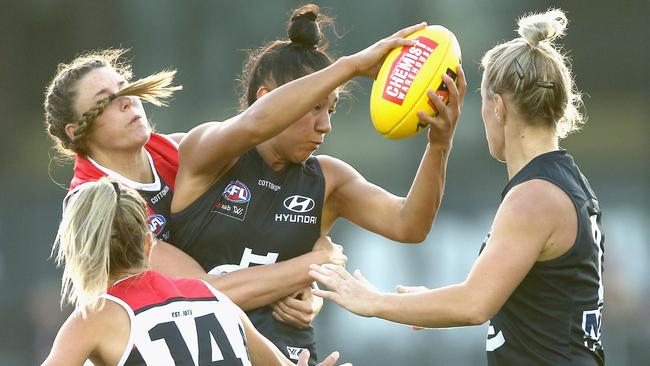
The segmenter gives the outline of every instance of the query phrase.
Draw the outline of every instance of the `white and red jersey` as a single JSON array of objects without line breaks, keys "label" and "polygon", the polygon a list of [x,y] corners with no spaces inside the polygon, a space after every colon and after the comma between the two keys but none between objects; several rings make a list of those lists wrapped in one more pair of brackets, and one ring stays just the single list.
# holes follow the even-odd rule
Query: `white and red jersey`
[{"label": "white and red jersey", "polygon": [[68,197],[74,192],[75,188],[84,183],[98,180],[103,177],[108,177],[126,186],[136,190],[146,199],[148,207],[147,211],[148,223],[151,230],[157,238],[166,241],[170,241],[171,235],[170,228],[171,206],[175,180],[178,169],[178,144],[173,140],[163,135],[152,133],[149,140],[144,147],[151,166],[154,178],[154,183],[142,183],[131,180],[114,171],[102,166],[89,157],[76,157],[74,167],[74,176],[69,187]]},{"label": "white and red jersey", "polygon": [[154,271],[148,271],[116,282],[103,297],[122,306],[129,315],[131,325],[130,338],[118,365],[130,366],[135,365],[201,365],[242,366],[251,365],[239,309],[224,295],[203,281],[192,279],[172,279]]}]

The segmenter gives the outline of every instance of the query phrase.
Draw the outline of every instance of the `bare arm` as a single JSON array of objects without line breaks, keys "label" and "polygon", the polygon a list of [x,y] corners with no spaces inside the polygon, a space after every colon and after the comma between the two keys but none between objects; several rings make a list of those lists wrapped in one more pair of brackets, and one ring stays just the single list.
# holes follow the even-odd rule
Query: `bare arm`
[{"label": "bare arm", "polygon": [[445,105],[431,90],[429,97],[440,113],[436,118],[420,113],[420,119],[429,124],[429,140],[411,187],[406,197],[398,197],[367,181],[353,168],[340,160],[324,156],[318,157],[332,186],[326,202],[326,217],[330,218],[328,225],[338,216],[346,218],[360,226],[391,239],[402,242],[423,242],[430,230],[441,202],[444,189],[447,162],[452,143],[453,135],[459,118],[466,87],[466,83],[463,71],[459,66],[458,71],[459,89],[446,74],[443,78],[450,92],[449,104]]},{"label": "bare arm", "polygon": [[271,304],[307,286],[313,281],[308,274],[309,264],[339,263],[344,264],[347,259],[342,253],[342,247],[331,242],[330,238],[321,238],[317,242],[313,251],[298,257],[285,261],[273,264],[248,268],[217,276],[207,274],[197,262],[184,252],[170,244],[160,241],[153,246],[150,262],[152,268],[170,276],[198,278],[207,281],[214,287],[225,294],[236,304],[247,311],[253,309]]},{"label": "bare arm", "polygon": [[179,132],[175,133],[172,133],[167,135],[169,138],[176,142],[176,144],[180,144],[182,140],[187,134],[186,132]]},{"label": "bare arm", "polygon": [[376,75],[382,60],[389,51],[396,47],[414,44],[412,40],[402,38],[425,25],[419,24],[405,29],[351,56],[343,57],[326,68],[285,84],[269,92],[240,114],[221,123],[212,122],[203,124],[191,130],[181,143],[179,154],[180,166],[176,181],[176,189],[171,210],[176,213],[186,207],[205,191],[223,174],[241,154],[284,130],[296,121],[341,84],[356,76],[363,75],[372,76]]},{"label": "bare arm", "polygon": [[127,312],[119,305],[110,301],[106,301],[96,310],[87,309],[83,312],[77,309],[71,314],[58,332],[49,355],[43,364],[48,366],[65,365],[83,365],[85,361],[89,359],[97,364],[118,364],[130,336],[130,323]]},{"label": "bare arm", "polygon": [[248,347],[249,354],[253,365],[292,365],[292,363],[280,352],[276,346],[257,331],[246,315],[243,312],[240,316],[243,325]]},{"label": "bare arm", "polygon": [[[257,331],[244,313],[241,313],[240,317],[243,325],[246,336],[251,363],[254,365],[264,365],[294,366],[294,363],[288,359],[278,350],[276,346]],[[321,362],[316,366],[334,366],[339,357],[338,352],[334,352]],[[301,353],[299,362],[296,364],[299,366],[308,366],[309,351]]]},{"label": "bare arm", "polygon": [[84,321],[80,312],[75,310],[67,319],[57,334],[50,352],[42,366],[55,366],[82,365],[90,356],[96,347],[96,340],[94,336],[96,332],[92,332]]},{"label": "bare arm", "polygon": [[464,283],[415,293],[395,294],[380,293],[357,272],[352,276],[341,267],[331,266],[314,266],[310,273],[333,291],[314,290],[315,294],[338,303],[342,306],[360,315],[378,317],[397,322],[425,327],[446,327],[481,324],[491,318],[503,305],[537,260],[544,257],[548,250],[557,250],[551,257],[557,257],[570,248],[571,240],[554,240],[576,228],[576,223],[566,219],[575,216],[575,209],[567,196],[551,183],[542,181],[529,181],[516,187],[507,194],[496,215],[491,235],[484,250],[475,263]]}]

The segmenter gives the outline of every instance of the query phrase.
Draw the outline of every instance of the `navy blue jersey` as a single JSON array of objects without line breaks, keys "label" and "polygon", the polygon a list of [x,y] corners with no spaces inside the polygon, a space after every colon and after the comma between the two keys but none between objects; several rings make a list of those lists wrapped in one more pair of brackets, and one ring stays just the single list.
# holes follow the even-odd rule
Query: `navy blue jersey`
[{"label": "navy blue jersey", "polygon": [[604,236],[601,227],[601,211],[596,196],[570,155],[561,150],[539,155],[531,161],[509,181],[502,193],[502,200],[514,186],[533,179],[541,179],[553,183],[564,191],[574,204],[577,214],[578,230],[575,242],[567,252],[555,259],[535,263],[533,267],[496,315],[490,321],[486,345],[488,365],[572,365],[604,365],[604,352],[601,342],[601,323],[604,304],[603,285]]},{"label": "navy blue jersey", "polygon": [[[255,148],[241,156],[235,165],[206,192],[185,209],[171,216],[174,233],[174,244],[198,261],[206,271],[216,274],[256,265],[270,264],[296,257],[309,252],[320,235],[321,217],[324,196],[325,180],[317,159],[312,157],[302,164],[292,164],[280,171],[274,171],[265,162]],[[312,354],[311,363],[316,360],[314,345],[313,329],[297,329],[275,320],[272,316],[270,308],[264,307],[253,311],[248,314],[255,327],[278,347],[289,359],[297,360],[300,349],[309,348]]]}]

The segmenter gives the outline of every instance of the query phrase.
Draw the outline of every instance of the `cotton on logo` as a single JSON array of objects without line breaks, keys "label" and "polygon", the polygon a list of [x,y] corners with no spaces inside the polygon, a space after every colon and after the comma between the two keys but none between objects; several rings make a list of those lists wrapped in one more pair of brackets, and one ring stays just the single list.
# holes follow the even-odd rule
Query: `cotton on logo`
[{"label": "cotton on logo", "polygon": [[284,207],[291,211],[299,213],[303,213],[311,211],[315,207],[315,202],[310,198],[298,195],[294,195],[285,199],[283,203]]},{"label": "cotton on logo", "polygon": [[239,181],[233,182],[235,183],[230,183],[223,192],[222,196],[229,201],[236,203],[244,203],[249,201],[251,197],[250,191],[246,185]]}]

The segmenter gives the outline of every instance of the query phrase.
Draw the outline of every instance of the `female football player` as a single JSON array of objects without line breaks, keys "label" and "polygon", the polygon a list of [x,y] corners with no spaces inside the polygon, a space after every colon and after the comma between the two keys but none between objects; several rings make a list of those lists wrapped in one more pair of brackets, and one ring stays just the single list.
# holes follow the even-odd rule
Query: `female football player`
[{"label": "female football player", "polygon": [[421,327],[455,327],[490,322],[486,344],[488,365],[604,365],[604,353],[601,343],[601,326],[603,306],[603,263],[604,237],[600,226],[601,212],[597,198],[571,156],[559,146],[559,140],[579,128],[583,120],[577,108],[581,104],[567,61],[553,41],[564,34],[568,19],[561,10],[551,10],[545,13],[528,15],[519,20],[519,37],[496,46],[487,52],[482,59],[483,77],[481,86],[482,114],[490,153],[496,160],[505,161],[509,180],[502,193],[502,201],[481,252],[464,283],[430,290],[420,287],[399,287],[399,294],[380,293],[358,272],[351,276],[342,266],[314,265],[311,274],[332,291],[313,290],[315,294],[331,300],[359,315],[372,316]]}]

